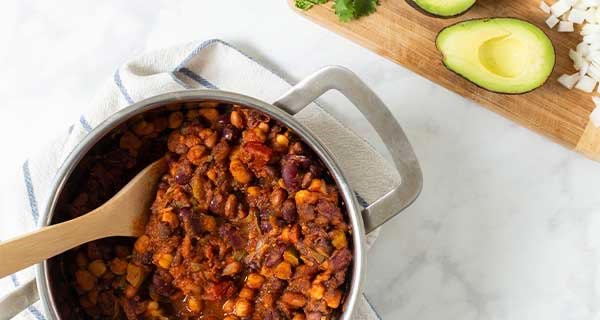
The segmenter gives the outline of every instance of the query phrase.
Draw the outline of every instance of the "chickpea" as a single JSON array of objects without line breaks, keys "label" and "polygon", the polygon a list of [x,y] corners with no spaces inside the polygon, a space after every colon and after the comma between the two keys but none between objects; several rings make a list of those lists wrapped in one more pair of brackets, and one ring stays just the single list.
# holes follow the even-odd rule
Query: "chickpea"
[{"label": "chickpea", "polygon": [[97,279],[93,274],[86,270],[79,270],[75,272],[75,279],[77,284],[80,289],[86,292],[91,290],[95,287],[97,280]]},{"label": "chickpea", "polygon": [[262,131],[266,133],[268,133],[270,128],[268,123],[264,122],[261,122],[258,126],[258,128]]},{"label": "chickpea", "polygon": [[150,244],[150,239],[147,235],[143,235],[137,239],[134,245],[134,249],[138,252],[142,253],[146,251],[148,248]]},{"label": "chickpea", "polygon": [[282,134],[277,134],[275,137],[274,145],[274,149],[278,151],[284,151],[289,145],[289,141],[288,137]]},{"label": "chickpea", "polygon": [[244,299],[240,299],[236,302],[234,310],[235,315],[239,316],[240,317],[245,317],[249,316],[252,312],[252,306],[248,300]]},{"label": "chickpea", "polygon": [[183,117],[183,113],[178,111],[179,112],[174,112],[169,115],[168,120],[168,127],[171,129],[176,129],[180,127],[182,125],[184,116]]},{"label": "chickpea", "polygon": [[186,300],[187,308],[189,311],[196,314],[201,312],[203,308],[203,301],[193,296],[187,296],[185,300]]},{"label": "chickpea", "polygon": [[254,298],[255,292],[255,291],[249,288],[245,287],[240,290],[239,297],[242,298],[250,300]]},{"label": "chickpea", "polygon": [[123,260],[119,258],[115,258],[111,261],[110,266],[110,268],[111,272],[117,275],[123,275],[126,273],[128,264],[127,261]]},{"label": "chickpea", "polygon": [[76,263],[79,268],[83,269],[87,267],[88,263],[88,259],[86,255],[86,254],[81,251],[79,251],[76,256]]},{"label": "chickpea", "polygon": [[153,120],[154,130],[155,133],[160,133],[166,129],[169,125],[168,119],[164,117],[158,117]]},{"label": "chickpea", "polygon": [[87,293],[87,297],[91,304],[96,305],[98,301],[98,296],[99,292],[97,288],[95,288],[93,289]]},{"label": "chickpea", "polygon": [[281,297],[281,301],[287,304],[292,308],[300,308],[306,305],[307,300],[305,296],[299,293],[291,292],[285,292]]},{"label": "chickpea", "polygon": [[242,117],[239,112],[234,110],[234,111],[231,112],[230,119],[231,124],[237,128],[240,129],[243,127],[243,121]]},{"label": "chickpea", "polygon": [[292,320],[305,320],[305,315],[301,313],[297,313],[293,316]]},{"label": "chickpea", "polygon": [[204,157],[206,153],[206,147],[202,145],[196,145],[189,149],[186,156],[189,161],[193,164],[197,166],[202,165],[205,161]]},{"label": "chickpea", "polygon": [[280,188],[276,188],[271,194],[270,200],[271,204],[274,208],[279,208],[282,204],[285,199],[287,194],[285,190]]},{"label": "chickpea", "polygon": [[138,287],[130,285],[127,285],[126,289],[125,290],[125,295],[127,298],[131,298],[135,297],[138,291]]},{"label": "chickpea", "polygon": [[115,252],[116,256],[120,258],[124,258],[130,255],[130,248],[127,246],[121,245],[117,245],[115,248]]},{"label": "chickpea", "polygon": [[240,183],[245,184],[249,183],[252,179],[252,175],[251,174],[245,166],[240,160],[231,160],[229,168],[230,172],[235,180]]},{"label": "chickpea", "polygon": [[253,289],[259,289],[262,285],[264,283],[265,279],[264,277],[256,273],[249,273],[246,279],[246,286]]},{"label": "chickpea", "polygon": [[220,116],[218,111],[214,108],[201,108],[203,109],[199,109],[199,115],[203,116],[206,119],[213,123],[217,121],[218,121],[219,116]]},{"label": "chickpea", "polygon": [[129,131],[127,131],[121,136],[119,144],[120,148],[128,151],[131,153],[136,153],[139,148],[141,147],[142,143],[141,141],[136,135]]},{"label": "chickpea", "polygon": [[107,268],[103,260],[98,259],[93,261],[88,265],[88,269],[94,276],[99,277],[100,277],[106,272]]},{"label": "chickpea", "polygon": [[232,313],[234,310],[235,306],[235,302],[233,299],[229,299],[223,304],[222,308],[224,313]]},{"label": "chickpea", "polygon": [[234,275],[238,273],[242,270],[242,266],[243,267],[241,263],[237,261],[233,261],[226,265],[222,272],[222,275],[225,276],[230,276]]},{"label": "chickpea", "polygon": [[233,217],[236,213],[238,202],[238,200],[234,194],[230,194],[227,198],[224,209],[225,211],[225,216],[228,217]]},{"label": "chickpea", "polygon": [[139,136],[144,136],[149,135],[153,133],[155,129],[154,124],[146,121],[142,120],[135,125],[133,129],[134,133]]},{"label": "chickpea", "polygon": [[149,301],[147,305],[146,310],[149,311],[157,310],[159,309],[159,305],[158,302],[154,301]]}]

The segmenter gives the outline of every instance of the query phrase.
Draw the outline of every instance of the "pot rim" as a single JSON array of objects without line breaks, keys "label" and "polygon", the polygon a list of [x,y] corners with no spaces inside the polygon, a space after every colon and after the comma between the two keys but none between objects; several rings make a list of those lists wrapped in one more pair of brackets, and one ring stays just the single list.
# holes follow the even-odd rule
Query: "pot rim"
[{"label": "pot rim", "polygon": [[[92,147],[111,131],[134,116],[154,109],[167,104],[206,100],[224,101],[253,108],[268,114],[290,128],[310,146],[324,163],[334,179],[342,195],[352,228],[353,248],[353,266],[351,270],[350,288],[345,301],[342,314],[340,320],[350,320],[355,306],[362,289],[366,263],[365,248],[365,241],[366,237],[363,219],[354,192],[348,183],[332,152],[307,128],[296,120],[292,115],[274,105],[246,95],[228,91],[209,89],[195,89],[170,92],[150,97],[130,105],[113,114],[99,124],[72,150],[59,169],[50,188],[48,197],[45,203],[38,223],[38,227],[48,226],[51,221],[60,194],[73,171]],[[35,266],[36,282],[45,313],[52,319],[60,319],[53,296],[50,291],[50,280],[48,270],[48,263],[46,259]]]}]

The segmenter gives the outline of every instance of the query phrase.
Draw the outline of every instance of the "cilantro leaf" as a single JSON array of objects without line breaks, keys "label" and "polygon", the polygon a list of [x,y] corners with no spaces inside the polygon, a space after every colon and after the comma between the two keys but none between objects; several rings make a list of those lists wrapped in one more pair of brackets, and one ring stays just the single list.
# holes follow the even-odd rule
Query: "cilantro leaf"
[{"label": "cilantro leaf", "polygon": [[[335,13],[341,21],[346,22],[374,13],[379,0],[334,0],[335,2],[333,6]],[[318,4],[323,4],[329,2],[329,0],[295,0],[295,6],[303,10],[307,10]]]},{"label": "cilantro leaf", "polygon": [[346,22],[355,19],[355,15],[354,0],[336,0],[335,3],[335,7],[334,5],[336,15],[338,16],[341,21]]},{"label": "cilantro leaf", "polygon": [[322,4],[327,2],[330,0],[295,0],[295,6],[300,9],[305,10],[307,10],[311,8],[316,4]]},{"label": "cilantro leaf", "polygon": [[354,11],[355,9],[354,18],[356,19],[360,18],[360,17],[368,15],[376,11],[377,0],[354,0]]}]

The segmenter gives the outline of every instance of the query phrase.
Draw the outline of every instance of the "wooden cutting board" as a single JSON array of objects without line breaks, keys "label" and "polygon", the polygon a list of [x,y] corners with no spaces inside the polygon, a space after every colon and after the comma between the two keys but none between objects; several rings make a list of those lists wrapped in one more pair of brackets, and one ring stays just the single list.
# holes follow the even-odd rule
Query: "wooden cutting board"
[{"label": "wooden cutting board", "polygon": [[[301,11],[294,7],[293,0],[289,0],[291,6],[297,11],[311,20],[352,40],[465,97],[469,98],[510,119],[544,135],[566,147],[600,162],[600,130],[589,123],[589,115],[594,107],[590,94],[584,93],[578,90],[567,90],[557,83],[557,78],[564,73],[575,73],[572,63],[568,57],[569,48],[574,48],[580,40],[579,33],[559,33],[554,30],[549,30],[544,23],[546,16],[539,8],[539,0],[479,0],[473,9],[461,16],[449,19],[441,19],[427,16],[417,11],[404,0],[381,0],[376,13],[349,23],[339,22],[331,7],[331,3],[314,7],[308,11]],[[475,86],[447,69],[441,64],[441,56],[435,46],[436,35],[442,28],[463,20],[483,17],[515,17],[527,20],[541,27],[553,41],[557,56],[556,68],[544,86],[530,93],[519,95],[507,95],[492,93]]]}]

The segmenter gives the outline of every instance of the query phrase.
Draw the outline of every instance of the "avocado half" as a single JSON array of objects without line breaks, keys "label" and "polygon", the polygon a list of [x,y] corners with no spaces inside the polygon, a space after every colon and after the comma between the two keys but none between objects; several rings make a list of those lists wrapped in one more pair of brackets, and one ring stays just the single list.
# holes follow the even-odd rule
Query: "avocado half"
[{"label": "avocado half", "polygon": [[543,85],[552,72],[555,64],[555,52],[552,43],[545,33],[538,27],[528,22],[513,18],[490,18],[464,21],[445,28],[437,36],[436,45],[443,56],[443,63],[447,68],[479,86],[492,92],[515,94],[524,93],[535,89]]},{"label": "avocado half", "polygon": [[417,7],[423,10],[428,13],[438,16],[443,17],[451,17],[459,15],[465,12],[471,8],[475,4],[476,0],[408,0],[413,2]]}]

